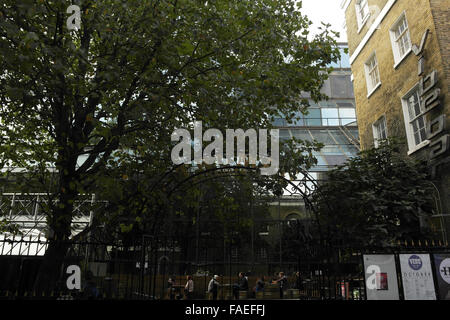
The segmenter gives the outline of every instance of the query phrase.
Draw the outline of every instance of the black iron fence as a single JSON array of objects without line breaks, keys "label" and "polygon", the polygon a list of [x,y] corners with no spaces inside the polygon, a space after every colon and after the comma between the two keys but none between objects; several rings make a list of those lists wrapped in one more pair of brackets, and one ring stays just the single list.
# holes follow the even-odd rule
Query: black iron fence
[{"label": "black iron fence", "polygon": [[[0,299],[185,299],[184,290],[188,275],[192,276],[194,283],[193,299],[209,299],[208,284],[213,275],[219,275],[220,289],[218,299],[234,299],[233,285],[238,282],[238,273],[243,271],[248,280],[249,290],[239,292],[240,299],[280,299],[279,283],[275,283],[279,272],[284,272],[289,282],[284,288],[284,299],[334,299],[355,300],[366,299],[363,262],[363,254],[435,253],[450,253],[450,249],[446,243],[431,241],[398,243],[393,246],[378,248],[364,248],[333,243],[305,243],[297,248],[297,254],[278,261],[276,253],[266,250],[250,254],[239,253],[238,246],[231,241],[221,239],[221,246],[217,245],[217,239],[206,238],[199,241],[199,245],[189,245],[189,238],[182,241],[173,238],[145,236],[138,240],[125,243],[75,242],[70,244],[66,255],[62,258],[56,283],[49,285],[43,293],[36,293],[35,282],[49,244],[47,240],[29,237],[25,238],[13,238],[0,240]],[[76,274],[71,272],[70,265],[80,269],[80,287],[70,290],[67,285],[68,280],[76,283]],[[264,279],[265,287],[264,292],[255,292],[256,281]],[[169,290],[169,278],[174,280]]]}]

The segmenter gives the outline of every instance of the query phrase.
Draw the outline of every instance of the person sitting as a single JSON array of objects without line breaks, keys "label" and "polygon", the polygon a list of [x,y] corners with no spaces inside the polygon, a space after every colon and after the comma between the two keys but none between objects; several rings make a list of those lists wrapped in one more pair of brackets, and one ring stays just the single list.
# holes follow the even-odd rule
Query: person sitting
[{"label": "person sitting", "polygon": [[255,288],[255,293],[262,292],[264,292],[264,285],[265,287],[264,277],[262,276],[257,280]]}]

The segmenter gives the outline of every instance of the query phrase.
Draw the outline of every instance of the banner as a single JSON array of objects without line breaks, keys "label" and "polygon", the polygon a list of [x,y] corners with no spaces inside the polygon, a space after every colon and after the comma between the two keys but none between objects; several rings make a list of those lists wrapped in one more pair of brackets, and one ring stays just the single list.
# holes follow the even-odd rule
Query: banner
[{"label": "banner", "polygon": [[394,255],[363,255],[364,262],[365,276],[367,300],[399,300],[399,295],[397,279],[397,275]]},{"label": "banner", "polygon": [[436,300],[435,288],[433,280],[432,269],[429,254],[400,254],[400,263],[405,300]]},{"label": "banner", "polygon": [[450,254],[433,254],[434,258],[436,274],[438,286],[439,296],[441,300],[450,300]]}]

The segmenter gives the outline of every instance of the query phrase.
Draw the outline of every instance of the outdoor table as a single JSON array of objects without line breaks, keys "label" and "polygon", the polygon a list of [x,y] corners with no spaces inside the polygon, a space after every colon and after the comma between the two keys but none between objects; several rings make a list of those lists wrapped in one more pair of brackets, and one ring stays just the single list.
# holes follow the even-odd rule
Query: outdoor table
[{"label": "outdoor table", "polygon": [[219,292],[218,297],[219,295],[222,300],[226,300],[226,298],[228,298],[232,299],[233,295],[233,291],[232,290],[233,284],[229,283],[225,283],[227,284],[221,284],[219,288]]}]

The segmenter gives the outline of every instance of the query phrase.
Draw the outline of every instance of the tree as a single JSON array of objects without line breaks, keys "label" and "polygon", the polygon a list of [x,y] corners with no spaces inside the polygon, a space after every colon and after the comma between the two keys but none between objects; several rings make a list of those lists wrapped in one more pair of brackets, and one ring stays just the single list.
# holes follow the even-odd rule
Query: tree
[{"label": "tree", "polygon": [[401,151],[401,145],[397,139],[392,139],[382,143],[379,147],[366,150],[337,168],[329,172],[327,179],[319,188],[314,200],[319,212],[319,221],[328,238],[332,240],[343,240],[349,243],[363,245],[374,245],[387,246],[398,240],[423,240],[430,236],[421,220],[425,221],[433,212],[433,188],[429,180],[426,163],[406,157]]},{"label": "tree", "polygon": [[[81,0],[77,2],[81,10],[81,28],[73,31],[66,29],[67,8],[73,1],[29,0],[20,1],[4,0],[0,6],[0,76],[1,130],[4,137],[0,149],[2,160],[10,167],[24,168],[23,183],[16,186],[20,192],[38,189],[47,193],[47,203],[41,207],[51,231],[50,242],[36,283],[50,283],[61,266],[60,259],[68,249],[65,240],[70,237],[74,202],[80,194],[93,192],[99,180],[109,184],[117,179],[103,179],[109,168],[119,167],[132,155],[142,151],[146,156],[148,173],[156,173],[156,181],[175,168],[168,159],[171,147],[170,135],[175,128],[190,128],[194,120],[203,121],[205,126],[219,128],[268,128],[272,117],[280,112],[292,118],[294,111],[306,111],[307,103],[301,96],[301,91],[308,92],[315,101],[323,98],[320,88],[329,71],[326,66],[340,55],[329,29],[311,40],[307,39],[309,22],[296,8],[293,0],[212,1],[182,0],[145,1],[139,0]],[[115,189],[118,185],[103,186]]]}]

